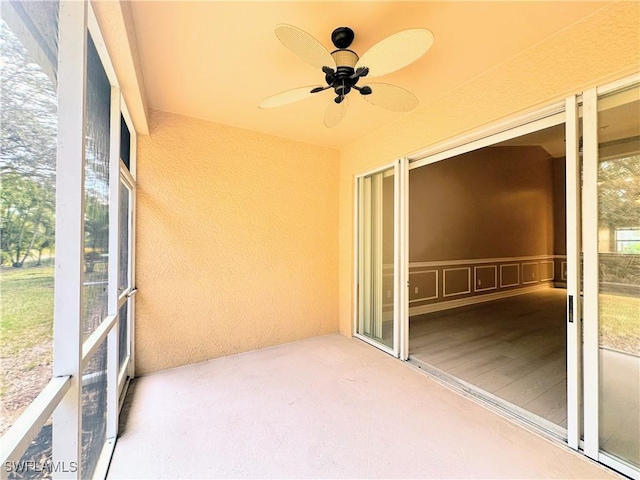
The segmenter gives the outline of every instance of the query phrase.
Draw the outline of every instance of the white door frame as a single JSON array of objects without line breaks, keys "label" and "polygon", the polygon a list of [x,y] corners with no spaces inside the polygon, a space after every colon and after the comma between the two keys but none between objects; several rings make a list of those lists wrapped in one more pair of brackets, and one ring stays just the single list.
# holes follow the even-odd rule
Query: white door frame
[{"label": "white door frame", "polygon": [[[640,82],[640,74],[634,74],[621,80],[568,97],[563,101],[527,114],[516,116],[499,123],[413,153],[406,157],[357,175],[354,182],[354,244],[353,335],[405,361],[409,356],[408,276],[409,270],[409,170],[430,164],[565,122],[567,144],[566,157],[567,279],[567,444],[575,450],[583,449],[586,455],[623,473],[632,478],[640,478],[639,472],[609,455],[599,451],[598,397],[599,393],[598,323],[598,254],[597,235],[585,236],[584,232],[597,231],[597,163],[598,159],[597,124],[597,96]],[[357,333],[359,296],[360,228],[359,222],[362,214],[362,199],[359,193],[359,183],[361,178],[393,167],[395,176],[394,259],[395,291],[394,318],[394,348],[391,349]],[[580,126],[581,108],[583,121],[583,162],[581,187],[580,142]],[[580,302],[583,272],[584,276],[584,303]],[[584,251],[584,272],[581,271],[581,255]],[[584,440],[581,439],[581,428],[584,424]]]},{"label": "white door frame", "polygon": [[[117,186],[119,190],[121,182],[127,188],[129,195],[128,224],[128,236],[127,240],[128,244],[128,276],[126,289],[118,292],[117,303],[118,315],[122,306],[127,302],[127,319],[118,319],[118,322],[127,320],[128,354],[122,367],[119,364],[119,356],[116,371],[118,372],[117,385],[119,408],[121,408],[124,395],[128,380],[133,377],[132,367],[133,345],[132,338],[134,313],[133,306],[133,298],[135,290],[134,253],[135,245],[133,228],[134,228],[135,197],[136,189],[135,181],[121,159],[119,163]],[[119,213],[119,204],[117,217],[120,222]],[[118,279],[117,286],[119,287],[121,279]],[[121,231],[117,238],[120,240]]]},{"label": "white door frame", "polygon": [[640,75],[636,74],[606,85],[585,91],[583,95],[583,159],[582,204],[582,231],[584,255],[584,315],[583,324],[584,336],[583,359],[584,397],[584,453],[591,458],[609,466],[634,479],[640,478],[640,471],[600,450],[599,438],[600,434],[600,407],[599,403],[600,385],[599,330],[599,264],[598,241],[598,99],[600,95],[614,92],[640,82]]},{"label": "white door frame", "polygon": [[599,443],[599,370],[598,347],[598,311],[599,307],[598,294],[599,289],[598,272],[598,204],[597,191],[598,161],[597,116],[597,93],[594,88],[583,93],[583,159],[582,238],[584,253],[584,317],[583,321],[584,339],[583,364],[584,368],[584,453],[590,457],[598,461]]},{"label": "white door frame", "polygon": [[[400,206],[401,178],[401,159],[392,162],[354,176],[354,260],[353,336],[362,340],[396,357],[400,357],[401,333],[401,303],[403,295],[400,287],[401,277],[401,238],[405,238],[400,231],[400,220],[401,210]],[[364,303],[365,290],[359,287],[363,284],[364,273],[361,266],[365,260],[364,250],[366,246],[360,245],[361,233],[365,219],[365,192],[362,187],[363,179],[377,173],[382,172],[393,169],[394,181],[394,276],[393,288],[394,292],[393,319],[393,349],[358,332],[360,305]]]},{"label": "white door frame", "polygon": [[578,450],[580,443],[581,409],[582,394],[581,390],[582,320],[580,254],[581,256],[581,237],[580,233],[581,217],[581,188],[579,146],[579,108],[577,95],[566,98],[566,236],[567,258],[567,343],[566,348],[567,364],[567,442],[572,449]]},{"label": "white door frame", "polygon": [[[567,432],[567,440],[570,447],[577,450],[580,444],[581,408],[581,339],[580,266],[581,238],[579,234],[580,218],[580,182],[578,97],[572,96],[564,101],[525,115],[521,115],[479,131],[459,137],[410,156],[411,161],[407,170],[418,168],[547,128],[565,122],[567,143],[566,182],[567,262],[567,412],[568,417]],[[409,343],[408,336],[408,313],[407,311],[406,342],[406,353],[408,358]],[[403,225],[403,230],[408,237],[408,225]],[[408,179],[404,193],[408,196]],[[408,223],[408,204],[405,221]],[[408,257],[406,268],[408,272]]]}]

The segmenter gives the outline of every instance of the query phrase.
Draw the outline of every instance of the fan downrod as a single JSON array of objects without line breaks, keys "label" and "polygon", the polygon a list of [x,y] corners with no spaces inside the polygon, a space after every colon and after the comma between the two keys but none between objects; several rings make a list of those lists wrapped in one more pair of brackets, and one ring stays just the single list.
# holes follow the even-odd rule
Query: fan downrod
[{"label": "fan downrod", "polygon": [[346,49],[350,46],[354,39],[355,34],[354,34],[353,30],[348,27],[338,27],[332,32],[331,37],[332,42],[337,49]]}]

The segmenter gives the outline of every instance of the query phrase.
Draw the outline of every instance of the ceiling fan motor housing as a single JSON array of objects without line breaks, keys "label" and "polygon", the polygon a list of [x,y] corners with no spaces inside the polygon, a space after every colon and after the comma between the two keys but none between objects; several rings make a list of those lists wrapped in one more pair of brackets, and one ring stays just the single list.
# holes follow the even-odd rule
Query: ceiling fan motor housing
[{"label": "ceiling fan motor housing", "polygon": [[359,76],[354,75],[356,65],[359,59],[358,55],[348,48],[351,44],[355,36],[353,30],[348,27],[338,27],[332,32],[331,39],[337,49],[331,53],[336,65],[336,70],[329,72],[325,71],[326,75],[325,79],[328,85],[333,88],[337,96],[335,100],[339,104],[347,93],[348,94],[359,79]]},{"label": "ceiling fan motor housing", "polygon": [[344,49],[340,49],[331,53],[337,67],[336,72],[336,77],[341,80],[353,74],[355,66],[359,58],[357,54],[350,50]]}]

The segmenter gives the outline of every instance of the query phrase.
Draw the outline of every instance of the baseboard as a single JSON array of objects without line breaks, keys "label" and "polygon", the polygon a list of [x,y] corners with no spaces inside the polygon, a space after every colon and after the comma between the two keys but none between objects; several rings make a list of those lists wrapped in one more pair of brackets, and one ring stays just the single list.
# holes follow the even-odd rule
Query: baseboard
[{"label": "baseboard", "polygon": [[534,286],[475,296],[454,300],[419,306],[409,308],[409,317],[446,310],[454,308],[506,298],[548,289],[554,286],[550,283],[547,283]]}]

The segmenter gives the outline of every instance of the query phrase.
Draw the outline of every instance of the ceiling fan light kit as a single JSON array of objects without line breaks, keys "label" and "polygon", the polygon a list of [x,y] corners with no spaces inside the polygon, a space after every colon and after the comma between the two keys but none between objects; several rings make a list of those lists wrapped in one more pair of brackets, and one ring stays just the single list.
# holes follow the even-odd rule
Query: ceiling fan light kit
[{"label": "ceiling fan light kit", "polygon": [[394,111],[403,112],[410,111],[418,105],[418,99],[410,92],[396,85],[369,82],[365,85],[357,85],[361,79],[382,76],[405,67],[425,54],[433,44],[433,34],[427,29],[412,29],[399,32],[377,43],[360,57],[353,51],[349,49],[355,37],[353,30],[347,27],[338,27],[332,32],[331,39],[336,49],[330,53],[313,37],[299,28],[286,24],[276,25],[275,34],[284,45],[301,59],[313,67],[322,70],[326,85],[302,87],[286,91],[267,98],[260,103],[258,108],[268,108],[285,105],[314,95],[328,89],[333,89],[335,96],[325,110],[324,123],[329,128],[338,125],[346,114],[348,103],[348,94],[354,90],[358,91],[363,99],[374,105]]}]

